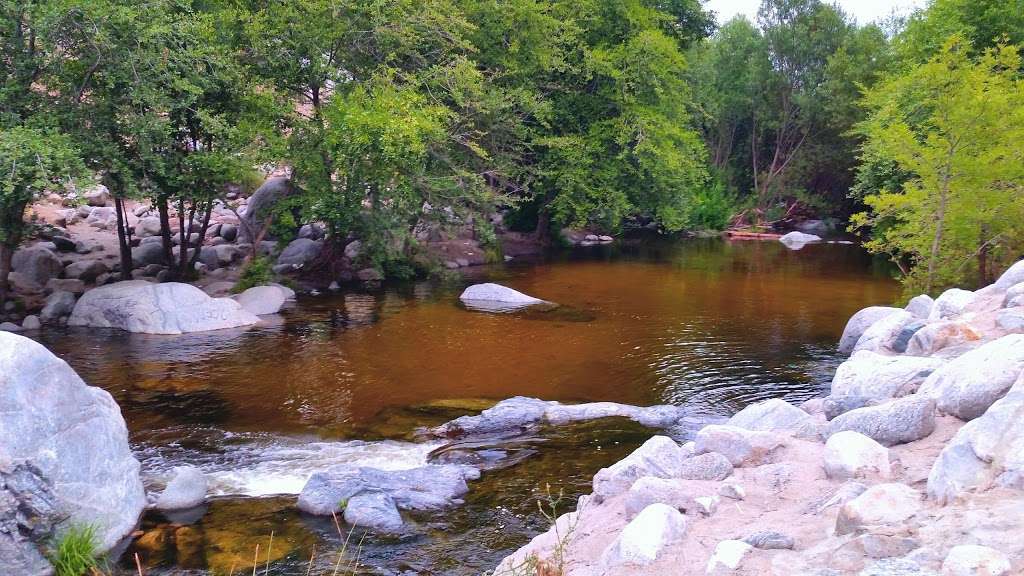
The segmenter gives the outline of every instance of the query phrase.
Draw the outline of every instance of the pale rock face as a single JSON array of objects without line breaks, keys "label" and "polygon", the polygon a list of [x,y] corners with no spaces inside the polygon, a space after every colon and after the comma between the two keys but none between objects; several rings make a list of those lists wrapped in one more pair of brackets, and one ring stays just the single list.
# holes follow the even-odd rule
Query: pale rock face
[{"label": "pale rock face", "polygon": [[257,316],[277,314],[285,303],[285,293],[277,287],[271,286],[258,286],[248,289],[233,298],[237,301],[245,311]]},{"label": "pale rock face", "polygon": [[834,418],[829,425],[829,436],[847,430],[858,432],[886,446],[908,443],[929,436],[935,430],[935,403],[933,399],[917,394],[887,402],[881,405],[864,407],[849,411]]},{"label": "pale rock face", "polygon": [[365,467],[354,468],[348,465],[341,464],[312,475],[300,493],[297,504],[300,510],[315,515],[331,515],[356,496],[365,493],[385,493],[392,499],[398,508],[409,510],[433,510],[442,509],[461,502],[460,498],[469,490],[466,480],[479,478],[479,471],[470,467],[457,465],[430,465],[404,470],[383,470]]},{"label": "pale rock face", "polygon": [[851,396],[870,401],[876,401],[905,396],[915,392],[928,376],[945,363],[944,360],[934,358],[899,356],[888,356],[865,350],[857,352],[849,359],[839,366],[832,381],[831,395],[836,396]]},{"label": "pale rock face", "polygon": [[679,511],[665,504],[652,504],[645,508],[628,524],[624,527],[618,537],[605,551],[602,557],[602,562],[607,573],[615,573],[615,569],[624,566],[646,566],[656,561],[666,548],[682,539],[686,530],[686,519]]},{"label": "pale rock face", "polygon": [[248,326],[259,322],[256,316],[242,309],[238,303],[229,299],[213,299],[195,287],[187,284],[175,283],[154,284],[143,281],[126,281],[108,285],[89,291],[78,300],[68,322],[72,326],[81,326],[118,328],[126,331],[156,334],[178,334]]},{"label": "pale rock face", "polygon": [[997,316],[997,323],[999,327],[1008,332],[1015,333],[1024,332],[1024,309],[1019,308],[1004,309],[999,312]]},{"label": "pale rock face", "polygon": [[922,294],[911,299],[905,309],[908,312],[917,318],[922,319],[928,319],[934,305],[934,299],[926,294]]},{"label": "pale rock face", "polygon": [[872,486],[855,498],[842,506],[836,519],[836,534],[840,535],[852,533],[877,527],[893,526],[914,516],[922,508],[921,494],[908,486],[897,482]]},{"label": "pale rock face", "polygon": [[859,433],[852,431],[842,431],[831,436],[826,443],[824,457],[824,467],[829,478],[842,480],[854,478],[878,477],[884,479],[890,479],[892,475],[889,450],[873,440]]},{"label": "pale rock face", "polygon": [[928,478],[928,496],[942,504],[950,502],[966,492],[986,489],[996,484],[1024,490],[1024,375],[1022,375],[1006,395],[995,403],[981,416],[965,424],[947,444],[933,465]]},{"label": "pale rock face", "polygon": [[192,508],[200,505],[204,502],[207,491],[207,477],[198,469],[191,466],[180,466],[173,469],[171,479],[164,490],[155,501],[154,508],[162,510],[178,510]]},{"label": "pale rock face", "polygon": [[460,296],[460,300],[465,303],[468,307],[485,311],[508,311],[531,306],[546,304],[547,302],[495,283],[474,284],[466,288]]},{"label": "pale rock face", "polygon": [[674,478],[678,476],[683,463],[687,456],[684,450],[673,440],[665,436],[654,436],[628,456],[609,467],[601,469],[593,478],[594,494],[605,499],[628,491],[637,480],[645,476],[660,478]]},{"label": "pale rock face", "polygon": [[868,350],[876,352],[888,351],[900,333],[907,325],[915,320],[914,316],[908,312],[900,310],[873,323],[862,335],[854,347],[854,352],[862,350]]},{"label": "pale rock face", "polygon": [[913,334],[904,353],[909,356],[930,356],[944,349],[980,340],[981,336],[976,329],[966,322],[960,321],[942,321],[929,323]]},{"label": "pale rock face", "polygon": [[993,285],[1000,290],[1007,290],[1019,283],[1024,283],[1024,260],[1017,262],[1007,269]]},{"label": "pale rock face", "polygon": [[697,454],[718,453],[726,457],[732,465],[737,467],[748,466],[754,466],[764,463],[774,450],[782,446],[783,442],[781,438],[775,434],[767,432],[757,432],[726,425],[709,425],[698,432],[695,439],[695,450]]},{"label": "pale rock face", "polygon": [[37,246],[18,249],[13,255],[11,263],[13,271],[17,272],[25,279],[39,286],[43,286],[52,278],[58,277],[63,270],[63,265],[58,257],[49,249]]},{"label": "pale rock face", "polygon": [[36,468],[49,483],[56,498],[56,514],[67,522],[96,525],[99,548],[108,550],[133,530],[145,505],[145,494],[139,473],[140,467],[129,448],[127,430],[119,408],[111,396],[104,390],[86,385],[68,365],[36,342],[19,336],[0,332],[0,403],[5,414],[0,420],[0,453],[10,460],[26,461]]},{"label": "pale rock face", "polygon": [[707,565],[706,574],[713,575],[729,573],[738,569],[746,557],[755,547],[741,540],[725,540],[718,543]]},{"label": "pale rock face", "polygon": [[746,492],[742,485],[733,483],[724,483],[719,489],[719,495],[726,498],[739,501],[745,499]]},{"label": "pale rock face", "polygon": [[637,480],[626,493],[624,505],[627,518],[633,518],[650,505],[659,503],[669,505],[675,509],[687,512],[697,510],[699,505],[692,493],[692,489],[686,482],[670,479],[647,476]]},{"label": "pale rock face", "polygon": [[689,457],[681,464],[676,477],[688,480],[708,480],[719,481],[729,477],[733,471],[733,466],[727,457],[716,452],[710,452]]},{"label": "pale rock face", "polygon": [[1008,557],[1001,552],[989,547],[977,545],[957,545],[950,550],[942,564],[942,576],[1008,576],[1011,572],[1011,563]]},{"label": "pale rock face", "polygon": [[938,369],[926,379],[919,389],[919,395],[935,399],[939,410],[964,420],[970,420],[978,417],[1009,390],[1024,369],[1024,334],[1010,334],[966,353]]},{"label": "pale rock face", "polygon": [[876,306],[872,306],[861,310],[854,314],[848,321],[844,329],[838,348],[839,352],[844,353],[848,353],[852,352],[858,341],[866,330],[874,323],[888,316],[901,311],[900,308]]},{"label": "pale rock face", "polygon": [[1003,303],[1003,307],[1008,308],[1016,307],[1024,305],[1024,282],[1019,282],[1021,283],[1015,284],[1008,289],[1005,294]]},{"label": "pale rock face", "polygon": [[929,316],[929,320],[934,321],[953,318],[962,314],[964,310],[975,298],[975,293],[957,288],[952,288],[942,293],[936,300]]},{"label": "pale rock face", "polygon": [[769,432],[778,431],[792,431],[803,437],[820,438],[820,432],[818,423],[811,415],[781,399],[771,399],[748,406],[730,418],[725,424],[749,430]]}]

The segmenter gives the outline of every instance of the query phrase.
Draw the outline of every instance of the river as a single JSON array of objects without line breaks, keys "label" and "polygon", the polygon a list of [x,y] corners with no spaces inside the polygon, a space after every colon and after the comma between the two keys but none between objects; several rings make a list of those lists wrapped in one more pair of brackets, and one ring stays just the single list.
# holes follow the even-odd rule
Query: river
[{"label": "river", "polygon": [[[892,302],[899,293],[886,268],[853,245],[819,244],[791,252],[779,243],[690,240],[623,244],[561,252],[538,261],[481,268],[462,281],[405,283],[380,290],[300,297],[294,306],[259,328],[172,337],[77,329],[44,331],[40,340],[72,365],[86,381],[109,391],[121,405],[147,484],[158,489],[172,466],[188,463],[208,473],[214,495],[201,519],[147,514],[142,529],[161,534],[161,546],[137,545],[121,558],[122,569],[130,571],[136,550],[145,561],[147,575],[251,573],[257,543],[262,574],[270,547],[269,574],[333,574],[342,540],[332,520],[301,515],[294,509],[294,498],[311,472],[339,463],[390,468],[419,466],[437,444],[414,442],[413,431],[517,394],[570,402],[606,400],[642,405],[668,403],[690,407],[695,418],[729,414],[754,401],[778,396],[797,403],[825,389],[839,360],[834,347],[849,315],[866,305]],[[566,494],[558,512],[569,510],[596,470],[624,456],[652,433],[629,423],[606,421],[547,431],[516,446],[523,461],[474,481],[464,505],[444,513],[414,515],[412,533],[396,539],[356,534],[348,552],[358,552],[366,574],[480,574],[546,526],[535,500],[548,489]],[[467,282],[494,281],[562,305],[554,311],[490,315],[465,309],[456,298]]]}]

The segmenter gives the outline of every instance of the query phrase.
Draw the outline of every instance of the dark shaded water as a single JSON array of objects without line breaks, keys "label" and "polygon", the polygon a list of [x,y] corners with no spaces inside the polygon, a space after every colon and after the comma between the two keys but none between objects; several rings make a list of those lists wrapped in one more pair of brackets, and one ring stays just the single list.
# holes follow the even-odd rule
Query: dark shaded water
[{"label": "dark shaded water", "polygon": [[[568,401],[610,400],[634,404],[670,403],[689,406],[697,413],[724,415],[763,398],[805,399],[826,386],[839,359],[833,350],[847,318],[862,306],[893,301],[898,286],[857,247],[837,244],[810,245],[794,253],[775,242],[727,242],[712,240],[597,248],[560,255],[539,263],[496,267],[477,274],[563,306],[553,312],[498,315],[467,311],[456,300],[463,284],[413,283],[376,292],[303,297],[279,319],[257,329],[162,338],[91,330],[44,332],[43,342],[72,365],[89,382],[109,390],[122,407],[150,484],[158,487],[167,468],[184,462],[199,465],[211,475],[217,495],[204,518],[185,529],[165,528],[169,549],[155,554],[139,547],[156,573],[252,571],[254,545],[261,542],[261,566],[273,531],[270,574],[305,574],[310,556],[315,555],[312,573],[332,573],[340,540],[333,522],[301,516],[294,509],[294,496],[311,472],[339,463],[398,468],[420,465],[433,445],[409,443],[411,430],[480,408],[482,401],[521,395]],[[465,506],[440,515],[415,517],[416,534],[395,541],[370,537],[360,547],[369,573],[477,574],[529,539],[544,523],[532,499],[546,483],[572,497],[587,491],[591,474],[632,450],[651,433],[620,422],[602,422],[549,432],[531,446],[538,453],[515,467],[490,473],[473,485]],[[161,526],[167,520],[151,514],[145,527]]]}]

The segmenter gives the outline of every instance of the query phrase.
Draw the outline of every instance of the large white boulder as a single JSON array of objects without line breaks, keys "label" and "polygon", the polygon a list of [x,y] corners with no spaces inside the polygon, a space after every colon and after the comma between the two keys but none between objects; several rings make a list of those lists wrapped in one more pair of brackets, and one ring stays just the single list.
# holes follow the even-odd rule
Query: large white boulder
[{"label": "large white boulder", "polygon": [[1024,259],[1010,266],[999,278],[994,284],[995,287],[1004,291],[1017,284],[1024,282]]},{"label": "large white boulder", "polygon": [[936,400],[938,408],[941,412],[955,416],[963,420],[970,420],[981,415],[1012,386],[1024,369],[1024,334],[1011,334],[967,352],[934,371],[920,387],[919,394]]},{"label": "large white boulder", "polygon": [[860,398],[866,401],[875,401],[904,396],[915,392],[928,376],[945,363],[942,359],[926,357],[898,356],[889,356],[866,350],[857,352],[838,367],[832,381],[831,392],[832,396],[853,397]]},{"label": "large white boulder", "polygon": [[878,352],[891,351],[894,343],[906,326],[916,321],[915,317],[910,313],[902,310],[885,317],[872,324],[862,335],[854,347],[854,352],[865,350]]},{"label": "large white boulder", "polygon": [[118,405],[106,391],[86,385],[70,366],[34,341],[17,335],[0,332],[0,425],[0,461],[24,461],[37,468],[52,487],[58,515],[64,519],[62,526],[91,525],[96,527],[97,543],[103,551],[108,550],[134,529],[146,502],[140,475],[140,466],[129,448],[127,430]]},{"label": "large white boulder", "polygon": [[666,504],[656,503],[646,507],[628,524],[623,529],[617,538],[604,552],[602,559],[606,574],[616,574],[616,569],[626,566],[646,566],[656,561],[669,546],[683,538],[686,530],[686,519],[678,510]]},{"label": "large white boulder", "polygon": [[876,306],[872,306],[863,309],[854,314],[848,321],[846,325],[838,346],[839,353],[848,353],[852,352],[858,341],[866,330],[873,324],[885,317],[901,311],[900,308]]},{"label": "large white boulder", "polygon": [[911,299],[905,309],[908,312],[912,314],[917,318],[922,319],[928,319],[934,306],[934,299],[926,294],[921,294]]},{"label": "large white boulder", "polygon": [[945,349],[978,342],[983,335],[970,324],[962,320],[930,322],[915,332],[910,339],[905,350],[905,354],[911,356],[931,356]]},{"label": "large white boulder", "polygon": [[877,442],[855,431],[841,431],[831,436],[825,444],[824,463],[825,470],[829,478],[844,480],[854,478],[877,477],[888,479],[892,477],[892,469],[889,454],[889,450]]},{"label": "large white boulder", "polygon": [[982,415],[963,426],[947,444],[933,465],[928,478],[928,493],[931,498],[941,503],[948,503],[966,492],[986,489],[996,484],[1024,489],[1024,375],[1021,375],[1007,394],[996,402]]},{"label": "large white boulder", "polygon": [[951,288],[940,295],[935,301],[928,319],[933,321],[937,320],[950,319],[961,315],[966,307],[974,300],[975,296],[974,292],[969,291],[957,288]]},{"label": "large white boulder", "polygon": [[206,331],[253,325],[259,321],[256,316],[246,311],[234,300],[223,298],[212,298],[196,287],[181,283],[154,284],[144,281],[124,281],[100,287],[85,293],[78,301],[68,321],[68,325],[123,329],[132,332],[158,334],[177,334]]},{"label": "large white boulder", "polygon": [[537,305],[547,304],[546,301],[524,294],[511,288],[494,283],[484,283],[468,286],[459,297],[469,308],[489,311],[501,311],[512,310]]}]

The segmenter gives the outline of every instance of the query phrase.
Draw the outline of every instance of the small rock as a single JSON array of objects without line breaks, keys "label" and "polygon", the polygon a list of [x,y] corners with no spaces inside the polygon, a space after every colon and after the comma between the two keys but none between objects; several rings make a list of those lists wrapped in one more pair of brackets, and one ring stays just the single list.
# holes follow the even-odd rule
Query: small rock
[{"label": "small rock", "polygon": [[737,570],[747,555],[753,550],[753,546],[741,540],[725,540],[718,543],[713,554],[709,560],[706,570],[707,574],[713,575]]},{"label": "small rock", "polygon": [[20,326],[11,322],[4,322],[0,324],[0,331],[9,332],[20,332],[24,329]]},{"label": "small rock", "polygon": [[859,482],[849,481],[840,486],[833,495],[823,502],[818,508],[819,513],[833,506],[841,506],[863,494],[867,490],[867,486]]},{"label": "small rock", "polygon": [[718,496],[705,496],[694,498],[694,501],[697,505],[697,511],[706,516],[711,516],[717,511],[719,502],[720,500]]},{"label": "small rock", "polygon": [[789,233],[788,233],[779,238],[779,241],[791,249],[799,249],[809,243],[819,242],[822,240],[819,236],[812,234],[807,234],[802,232],[794,231]]},{"label": "small rock", "polygon": [[56,291],[47,297],[44,307],[41,312],[42,320],[46,322],[52,322],[62,317],[69,316],[73,310],[77,299],[74,293],[67,291]]},{"label": "small rock", "polygon": [[205,475],[197,468],[190,466],[181,466],[173,469],[171,479],[164,490],[155,501],[154,508],[161,510],[178,510],[192,508],[200,505],[204,502],[207,491],[207,480]]},{"label": "small rock", "polygon": [[793,538],[785,534],[768,530],[762,530],[749,535],[742,540],[752,546],[759,549],[787,549],[792,550],[795,546],[795,542]]},{"label": "small rock", "polygon": [[943,562],[942,567],[943,576],[1001,576],[1010,575],[1011,565],[1009,558],[1000,551],[985,546],[975,545],[958,545],[951,549]]},{"label": "small rock", "polygon": [[731,483],[727,483],[720,486],[718,493],[723,497],[735,500],[745,500],[745,490],[742,485]]},{"label": "small rock", "polygon": [[702,480],[719,481],[729,477],[733,471],[733,466],[727,457],[717,452],[711,452],[697,455],[684,459],[674,477],[690,480]]},{"label": "small rock", "polygon": [[493,308],[498,311],[542,304],[546,302],[504,286],[492,283],[472,285],[466,288],[460,296],[460,300],[475,309],[489,310]]},{"label": "small rock", "polygon": [[42,325],[38,317],[34,315],[26,316],[22,322],[22,328],[25,330],[39,330],[42,326]]},{"label": "small rock", "polygon": [[652,504],[666,504],[675,509],[686,512],[695,511],[701,507],[690,493],[691,488],[679,480],[645,476],[635,481],[626,494],[624,500],[624,508],[627,518],[632,518]]},{"label": "small rock", "polygon": [[888,483],[873,486],[841,507],[836,522],[836,535],[848,534],[876,527],[890,526],[904,521],[915,515],[920,509],[922,505],[920,493],[906,485],[898,483]]},{"label": "small rock", "polygon": [[770,432],[757,432],[731,426],[721,425],[708,425],[698,432],[695,439],[695,449],[697,454],[716,452],[725,456],[734,467],[751,466],[763,463],[775,449],[783,445],[781,438]]},{"label": "small rock", "polygon": [[68,265],[64,270],[64,278],[79,279],[87,283],[91,283],[102,274],[109,272],[108,266],[99,260],[82,260]]},{"label": "small rock", "polygon": [[624,527],[618,537],[605,551],[602,558],[602,563],[608,573],[614,573],[617,568],[630,565],[643,566],[653,563],[663,552],[668,547],[682,538],[686,529],[686,519],[679,511],[665,504],[652,504],[644,509],[628,524]]},{"label": "small rock", "polygon": [[886,480],[892,477],[892,472],[889,454],[889,450],[870,438],[854,431],[848,430],[839,432],[830,436],[825,445],[824,460],[824,467],[829,478],[836,479],[862,478],[876,476]]}]

